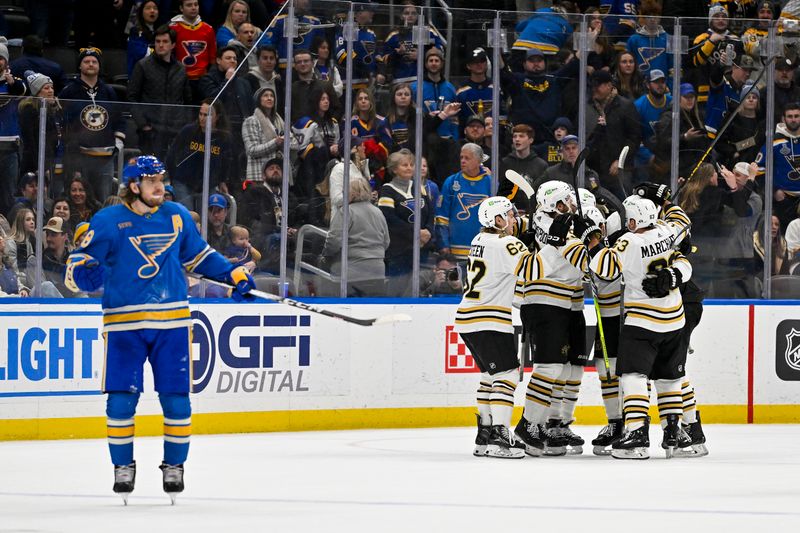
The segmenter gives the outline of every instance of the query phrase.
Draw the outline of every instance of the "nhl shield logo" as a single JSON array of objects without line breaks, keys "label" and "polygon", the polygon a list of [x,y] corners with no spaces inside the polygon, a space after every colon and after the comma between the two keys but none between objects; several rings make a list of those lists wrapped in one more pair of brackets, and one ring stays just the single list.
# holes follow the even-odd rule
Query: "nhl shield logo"
[{"label": "nhl shield logo", "polygon": [[782,381],[800,381],[800,320],[782,320],[776,328],[775,347],[776,374]]},{"label": "nhl shield logo", "polygon": [[800,371],[800,331],[793,328],[786,336],[787,345],[785,351],[785,360],[787,365],[794,370]]}]

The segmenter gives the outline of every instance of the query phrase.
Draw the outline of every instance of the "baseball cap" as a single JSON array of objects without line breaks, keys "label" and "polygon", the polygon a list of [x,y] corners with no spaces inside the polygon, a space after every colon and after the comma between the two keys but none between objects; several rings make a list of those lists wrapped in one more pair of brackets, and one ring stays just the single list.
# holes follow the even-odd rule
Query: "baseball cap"
[{"label": "baseball cap", "polygon": [[485,127],[485,119],[479,115],[471,115],[466,122],[465,126],[468,126],[473,123],[478,121],[481,125]]},{"label": "baseball cap", "polygon": [[785,57],[778,57],[775,61],[775,70],[791,70],[797,66],[789,59]]},{"label": "baseball cap", "polygon": [[593,73],[591,78],[591,82],[593,86],[597,86],[606,83],[612,83],[613,79],[610,73],[604,70],[598,70]]},{"label": "baseball cap", "polygon": [[64,233],[64,221],[61,217],[55,216],[49,219],[44,228],[45,231],[49,231],[59,233]]},{"label": "baseball cap", "polygon": [[680,86],[680,94],[681,96],[685,96],[689,94],[696,94],[696,92],[692,84],[690,83],[682,83]]},{"label": "baseball cap", "polygon": [[214,207],[218,207],[224,209],[228,209],[228,201],[222,194],[216,193],[209,196],[209,205],[208,203],[209,208]]},{"label": "baseball cap", "polygon": [[579,138],[575,135],[567,135],[562,138],[561,143],[562,146],[568,143],[572,142],[579,143]]},{"label": "baseball cap", "polygon": [[282,156],[273,156],[266,161],[262,167],[262,171],[267,169],[270,165],[277,164],[277,165],[282,167],[283,163],[283,159]]},{"label": "baseball cap", "polygon": [[735,65],[741,69],[745,69],[754,70],[755,68],[755,63],[752,57],[745,54],[743,54],[736,58]]},{"label": "baseball cap", "polygon": [[475,62],[478,62],[487,60],[487,55],[485,49],[478,47],[480,48],[475,48],[472,52],[470,56],[467,60],[467,64]]},{"label": "baseball cap", "polygon": [[666,77],[663,71],[659,69],[652,69],[649,73],[649,81],[653,82],[661,79],[665,79]]}]

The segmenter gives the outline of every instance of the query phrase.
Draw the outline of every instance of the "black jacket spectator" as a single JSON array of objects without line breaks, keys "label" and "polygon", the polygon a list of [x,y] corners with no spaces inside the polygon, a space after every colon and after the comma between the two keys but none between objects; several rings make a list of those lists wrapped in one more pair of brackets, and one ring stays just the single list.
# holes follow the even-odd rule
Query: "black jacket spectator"
[{"label": "black jacket spectator", "polygon": [[[190,192],[197,193],[202,192],[204,160],[204,153],[205,133],[196,122],[187,125],[180,131],[170,147],[166,160],[166,164],[171,180],[181,182],[188,186]],[[227,131],[216,129],[212,131],[210,166],[210,185],[212,189],[220,183],[227,182],[231,166],[232,150],[231,137]]]}]

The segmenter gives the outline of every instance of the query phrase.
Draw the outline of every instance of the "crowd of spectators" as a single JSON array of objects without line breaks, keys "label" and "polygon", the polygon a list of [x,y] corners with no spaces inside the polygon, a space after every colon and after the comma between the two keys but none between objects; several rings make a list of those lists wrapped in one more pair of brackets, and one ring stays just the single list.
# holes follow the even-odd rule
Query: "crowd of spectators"
[{"label": "crowd of spectators", "polygon": [[[478,228],[477,205],[492,193],[492,139],[498,139],[499,194],[508,196],[522,213],[532,208],[526,197],[504,177],[506,169],[520,173],[535,188],[548,179],[571,181],[580,144],[589,147],[584,181],[607,214],[620,208],[621,200],[641,181],[671,183],[673,100],[679,99],[678,167],[681,185],[677,200],[692,218],[697,278],[711,297],[758,297],[764,261],[763,213],[767,196],[774,204],[772,273],[793,275],[800,250],[800,182],[794,148],[800,141],[800,92],[795,23],[782,26],[773,87],[766,86],[765,40],[773,20],[799,18],[798,2],[635,0],[631,2],[503,1],[496,8],[521,9],[501,57],[499,80],[492,80],[492,50],[474,38],[463,15],[455,21],[464,25],[448,43],[436,16],[426,18],[428,44],[420,50],[411,33],[422,9],[414,0],[394,2],[394,22],[386,4],[367,1],[355,4],[351,80],[345,74],[347,46],[341,27],[349,4],[307,0],[293,1],[298,24],[291,57],[287,56],[285,9],[272,0],[113,0],[98,2],[29,0],[30,32],[18,43],[0,40],[0,266],[0,291],[25,296],[35,292],[30,265],[35,265],[37,197],[45,196],[42,296],[68,295],[56,278],[76,228],[105,205],[116,203],[119,155],[154,154],[166,163],[170,196],[196,214],[208,210],[208,241],[231,260],[267,277],[279,273],[283,213],[288,213],[287,248],[292,258],[299,228],[310,223],[329,231],[327,240],[305,245],[303,259],[329,273],[334,282],[307,288],[312,294],[337,293],[343,235],[348,234],[348,293],[355,296],[411,296],[414,245],[419,246],[422,295],[453,294],[459,292],[459,267]],[[673,36],[678,15],[689,41],[682,54],[681,85],[673,87]],[[46,56],[52,46],[73,47],[77,64],[73,69]],[[111,76],[105,58],[124,49],[124,74]],[[765,191],[764,166],[768,149],[774,157],[773,191]],[[422,145],[416,147],[416,93],[422,90]],[[208,205],[201,205],[206,151],[210,152]],[[289,137],[289,190],[284,192],[283,147]],[[775,122],[767,123],[766,103],[769,92],[775,95]],[[44,191],[38,190],[39,148],[44,154]],[[586,102],[579,99],[582,64],[587,68]],[[342,116],[347,90],[352,90],[353,115]],[[474,2],[455,0],[454,8],[486,7]],[[414,150],[421,149],[423,172],[416,173]],[[577,47],[583,15],[590,30]],[[424,57],[424,79],[416,79],[419,54]],[[585,131],[577,129],[580,108],[586,109]],[[44,146],[40,147],[39,122],[45,116]],[[349,168],[350,190],[344,195],[344,168]],[[765,146],[767,129],[775,131],[773,147]],[[286,95],[287,68],[292,68],[291,93]],[[618,155],[627,146],[630,155],[622,167]],[[348,230],[344,232],[344,203],[349,203]],[[500,123],[492,123],[493,105],[499,106]],[[291,99],[291,116],[283,117],[286,98]],[[501,99],[493,101],[494,81],[499,84]],[[419,207],[419,233],[415,235],[415,208]],[[211,144],[205,147],[210,114]],[[413,191],[420,181],[419,204]]]}]

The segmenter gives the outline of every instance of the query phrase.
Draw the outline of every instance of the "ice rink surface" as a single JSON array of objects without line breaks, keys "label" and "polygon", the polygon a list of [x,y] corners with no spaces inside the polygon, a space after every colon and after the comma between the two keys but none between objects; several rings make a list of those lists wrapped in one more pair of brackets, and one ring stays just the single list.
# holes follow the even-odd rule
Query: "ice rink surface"
[{"label": "ice rink surface", "polygon": [[0,532],[40,532],[169,533],[208,531],[225,532],[379,532],[566,531],[593,533],[601,531],[762,532],[800,531],[800,425],[706,425],[710,456],[703,458],[666,460],[660,448],[660,429],[651,428],[651,460],[623,461],[592,456],[588,443],[600,428],[576,425],[573,429],[587,440],[584,456],[506,460],[471,457],[473,428],[375,430],[194,436],[186,473],[187,488],[173,508],[161,488],[161,438],[140,438],[136,440],[137,484],[127,507],[111,492],[112,476],[105,440],[0,442]]}]

